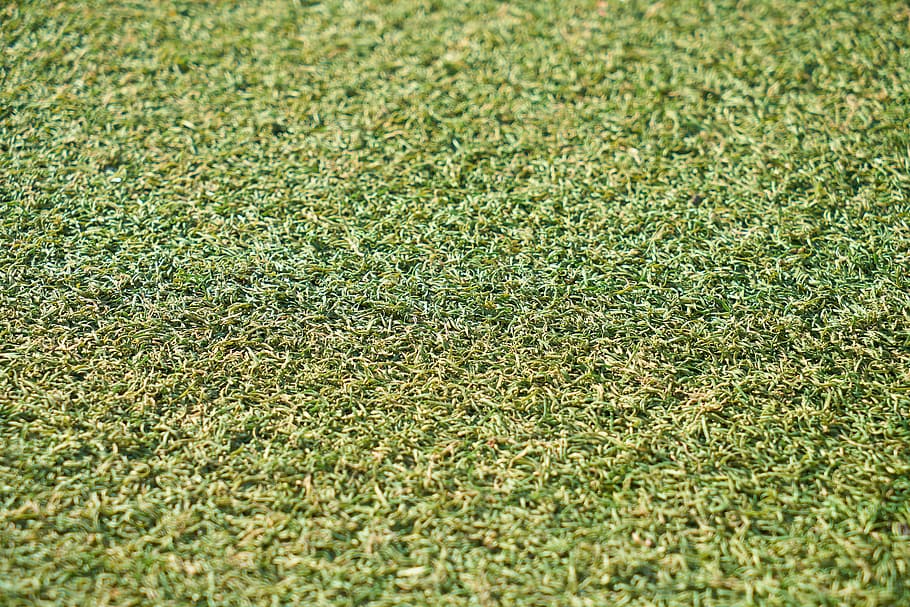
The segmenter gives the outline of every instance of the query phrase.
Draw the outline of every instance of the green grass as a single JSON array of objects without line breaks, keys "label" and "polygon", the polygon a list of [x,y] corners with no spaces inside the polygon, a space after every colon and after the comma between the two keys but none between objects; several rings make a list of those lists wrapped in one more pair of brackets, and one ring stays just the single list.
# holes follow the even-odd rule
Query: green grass
[{"label": "green grass", "polygon": [[23,2],[0,5],[0,605],[28,605],[907,605],[910,599],[910,15],[905,2],[618,2],[311,2]]}]

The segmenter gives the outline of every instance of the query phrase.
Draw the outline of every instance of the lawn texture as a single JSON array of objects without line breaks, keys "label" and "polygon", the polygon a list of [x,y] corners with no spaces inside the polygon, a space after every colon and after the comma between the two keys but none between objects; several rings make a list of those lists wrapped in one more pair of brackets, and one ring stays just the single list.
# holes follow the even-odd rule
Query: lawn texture
[{"label": "lawn texture", "polygon": [[786,1],[245,2],[13,2],[0,4],[0,605],[454,605],[910,605],[910,14],[906,2]]}]

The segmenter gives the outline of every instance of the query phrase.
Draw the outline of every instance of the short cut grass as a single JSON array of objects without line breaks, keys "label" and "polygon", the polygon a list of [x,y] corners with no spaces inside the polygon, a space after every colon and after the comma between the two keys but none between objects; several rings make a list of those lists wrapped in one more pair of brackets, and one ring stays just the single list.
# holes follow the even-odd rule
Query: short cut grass
[{"label": "short cut grass", "polygon": [[11,0],[0,5],[0,605],[30,605],[578,605],[907,605],[910,595],[910,16],[906,1],[529,1],[33,1]]}]

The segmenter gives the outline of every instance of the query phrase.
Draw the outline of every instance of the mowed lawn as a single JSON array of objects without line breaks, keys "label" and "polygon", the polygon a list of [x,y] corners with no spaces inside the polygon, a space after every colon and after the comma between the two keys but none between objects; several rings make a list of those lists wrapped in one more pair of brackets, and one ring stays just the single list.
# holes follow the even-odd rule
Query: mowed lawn
[{"label": "mowed lawn", "polygon": [[0,606],[308,606],[909,605],[910,601],[910,11],[905,1],[530,1],[9,1],[0,3]]}]

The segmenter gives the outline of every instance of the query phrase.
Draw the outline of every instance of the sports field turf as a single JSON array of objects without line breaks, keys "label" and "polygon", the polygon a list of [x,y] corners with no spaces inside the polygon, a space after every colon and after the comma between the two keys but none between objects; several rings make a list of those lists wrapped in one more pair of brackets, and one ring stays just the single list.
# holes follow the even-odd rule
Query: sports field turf
[{"label": "sports field turf", "polygon": [[10,1],[0,3],[0,605],[304,605],[601,606],[616,605],[910,605],[910,12],[905,1],[580,1],[218,2]]}]

